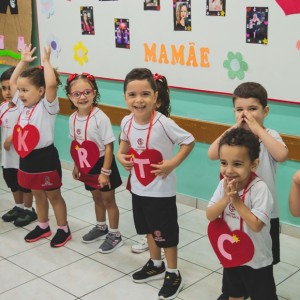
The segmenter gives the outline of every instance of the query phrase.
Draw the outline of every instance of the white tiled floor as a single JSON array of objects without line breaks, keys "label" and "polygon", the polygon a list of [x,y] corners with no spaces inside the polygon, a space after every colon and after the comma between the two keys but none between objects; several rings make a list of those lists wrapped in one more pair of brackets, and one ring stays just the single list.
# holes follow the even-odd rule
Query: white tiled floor
[{"label": "white tiled floor", "polygon": [[[31,300],[36,299],[51,300],[62,299],[66,300],[73,299],[92,300],[96,299],[119,300],[146,300],[157,299],[158,290],[162,284],[162,280],[153,281],[148,284],[134,284],[131,279],[131,274],[142,266],[148,259],[149,253],[133,254],[130,250],[131,245],[141,238],[136,235],[132,217],[130,195],[123,186],[117,190],[116,196],[120,211],[120,230],[123,236],[125,245],[110,254],[102,254],[97,251],[100,243],[85,244],[81,243],[81,236],[93,226],[95,219],[93,204],[89,192],[85,191],[83,185],[73,180],[70,171],[64,170],[63,175],[63,195],[68,205],[68,218],[73,237],[64,247],[56,249],[51,248],[47,238],[34,243],[26,243],[23,239],[27,232],[36,226],[35,222],[24,228],[16,228],[13,224],[0,221],[0,300],[9,299]],[[184,288],[177,299],[194,300],[204,299],[213,300],[217,299],[220,293],[221,283],[221,268],[211,248],[206,235],[207,222],[203,211],[178,203],[180,233],[179,256],[179,267],[185,282]],[[300,300],[300,239],[281,234],[281,258],[282,262],[275,267],[275,277],[279,299]],[[2,179],[0,179],[0,211],[1,215],[13,206],[13,199]],[[55,220],[52,209],[50,224],[55,231]]]}]

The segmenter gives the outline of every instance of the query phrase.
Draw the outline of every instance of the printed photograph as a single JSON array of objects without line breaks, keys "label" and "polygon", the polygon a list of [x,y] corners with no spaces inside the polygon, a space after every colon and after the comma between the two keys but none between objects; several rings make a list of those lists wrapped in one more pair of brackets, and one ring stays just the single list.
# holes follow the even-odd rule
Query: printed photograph
[{"label": "printed photograph", "polygon": [[119,48],[123,48],[130,49],[130,37],[129,20],[127,19],[114,18],[115,26],[115,33],[116,47]]},{"label": "printed photograph", "polygon": [[95,34],[94,23],[93,11],[93,7],[92,6],[82,7],[84,6],[80,7],[81,25],[81,29],[82,35],[93,35]]},{"label": "printed photograph", "polygon": [[144,10],[160,10],[160,0],[144,0]]},{"label": "printed photograph", "polygon": [[173,4],[174,24],[174,30],[177,31],[190,31],[192,30],[191,21],[191,1],[189,0],[183,1],[179,1],[173,0]]},{"label": "printed photograph", "polygon": [[246,41],[247,43],[251,43],[264,44],[264,45],[268,44],[268,7],[247,7],[246,12],[247,10],[246,17]]},{"label": "printed photograph", "polygon": [[225,16],[226,14],[226,9],[225,11],[226,4],[226,0],[206,0],[206,15],[211,16]]}]

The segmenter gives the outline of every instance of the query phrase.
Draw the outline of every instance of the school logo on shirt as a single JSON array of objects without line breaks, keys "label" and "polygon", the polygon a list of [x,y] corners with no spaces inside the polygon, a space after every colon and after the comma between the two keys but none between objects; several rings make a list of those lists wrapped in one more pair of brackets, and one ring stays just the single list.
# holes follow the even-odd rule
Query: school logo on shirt
[{"label": "school logo on shirt", "polygon": [[144,142],[142,138],[140,138],[137,140],[137,144],[140,146],[142,146]]}]

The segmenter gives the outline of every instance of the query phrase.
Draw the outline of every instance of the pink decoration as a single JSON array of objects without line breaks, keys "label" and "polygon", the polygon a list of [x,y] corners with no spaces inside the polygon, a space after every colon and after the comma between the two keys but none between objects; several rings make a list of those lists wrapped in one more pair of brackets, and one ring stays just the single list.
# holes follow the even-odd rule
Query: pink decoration
[{"label": "pink decoration", "polygon": [[298,0],[276,0],[276,1],[280,7],[281,7],[285,14],[286,15],[295,14],[299,14],[300,12],[300,1]]}]

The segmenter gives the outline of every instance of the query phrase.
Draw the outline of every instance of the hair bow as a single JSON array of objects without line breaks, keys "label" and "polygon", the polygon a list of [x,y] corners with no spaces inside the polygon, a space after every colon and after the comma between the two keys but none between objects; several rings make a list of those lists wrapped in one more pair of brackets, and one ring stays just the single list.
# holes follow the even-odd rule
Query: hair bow
[{"label": "hair bow", "polygon": [[89,79],[91,81],[95,81],[95,77],[92,75],[88,73],[85,73],[85,72],[80,75],[87,77],[87,79]]},{"label": "hair bow", "polygon": [[70,74],[67,80],[67,83],[69,83],[75,79],[73,78],[75,78],[79,75],[76,73],[72,74]]},{"label": "hair bow", "polygon": [[161,79],[163,79],[164,76],[161,75],[157,73],[153,74],[153,77],[155,81],[157,81]]}]

